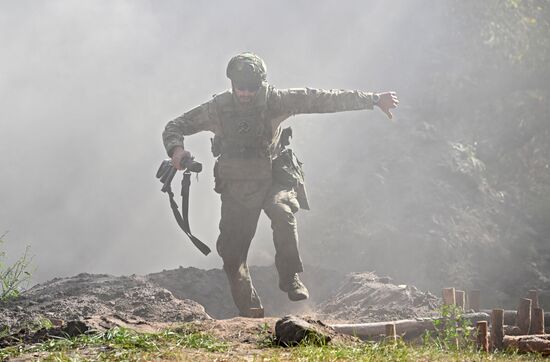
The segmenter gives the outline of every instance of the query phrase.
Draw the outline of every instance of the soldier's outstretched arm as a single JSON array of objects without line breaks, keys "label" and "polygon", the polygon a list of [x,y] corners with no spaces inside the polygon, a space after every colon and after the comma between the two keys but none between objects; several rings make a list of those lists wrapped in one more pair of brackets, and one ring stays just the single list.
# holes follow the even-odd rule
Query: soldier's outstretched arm
[{"label": "soldier's outstretched arm", "polygon": [[374,97],[378,96],[375,105],[377,106],[387,115],[389,119],[394,118],[390,110],[396,108],[399,103],[396,93],[392,91],[393,92],[384,92],[375,94]]},{"label": "soldier's outstretched arm", "polygon": [[172,158],[172,163],[176,168],[181,169],[180,162],[182,158],[191,157],[190,153],[184,149],[184,136],[192,135],[201,131],[215,131],[217,117],[214,111],[214,107],[211,100],[208,102],[196,107],[180,116],[168,122],[162,134],[163,142],[168,156]]},{"label": "soldier's outstretched arm", "polygon": [[394,92],[389,92],[377,93],[352,90],[347,90],[333,89],[329,90],[308,88],[293,88],[289,89],[275,89],[273,92],[273,107],[284,113],[293,114],[316,113],[329,113],[355,110],[372,109],[376,106],[380,107],[385,114],[392,118],[389,109],[397,107],[398,101]]}]

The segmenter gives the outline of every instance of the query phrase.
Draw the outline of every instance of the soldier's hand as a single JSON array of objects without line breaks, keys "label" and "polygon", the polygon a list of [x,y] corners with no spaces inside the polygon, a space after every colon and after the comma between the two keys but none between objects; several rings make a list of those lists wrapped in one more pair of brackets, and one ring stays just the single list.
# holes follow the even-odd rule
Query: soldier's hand
[{"label": "soldier's hand", "polygon": [[387,115],[390,120],[393,116],[390,110],[396,108],[399,103],[399,101],[397,97],[395,92],[384,92],[382,93],[378,93],[379,99],[375,106],[377,106]]},{"label": "soldier's hand", "polygon": [[173,165],[176,169],[181,170],[183,169],[181,162],[183,159],[190,158],[192,157],[191,153],[180,146],[176,146],[172,154],[171,160]]}]

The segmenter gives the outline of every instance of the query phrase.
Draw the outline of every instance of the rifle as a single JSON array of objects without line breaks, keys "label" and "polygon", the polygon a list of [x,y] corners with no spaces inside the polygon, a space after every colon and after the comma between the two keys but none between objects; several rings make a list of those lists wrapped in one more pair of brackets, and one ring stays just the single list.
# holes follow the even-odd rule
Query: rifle
[{"label": "rifle", "polygon": [[188,213],[189,201],[189,192],[191,181],[191,172],[194,172],[198,175],[202,170],[202,163],[195,161],[193,157],[181,159],[181,165],[184,170],[181,185],[182,207],[181,214],[179,211],[178,206],[174,199],[174,194],[171,188],[171,183],[177,172],[170,159],[163,160],[156,174],[156,176],[163,185],[161,191],[168,194],[171,209],[177,222],[180,227],[190,239],[193,244],[205,255],[207,255],[212,251],[209,247],[193,235],[190,230]]}]

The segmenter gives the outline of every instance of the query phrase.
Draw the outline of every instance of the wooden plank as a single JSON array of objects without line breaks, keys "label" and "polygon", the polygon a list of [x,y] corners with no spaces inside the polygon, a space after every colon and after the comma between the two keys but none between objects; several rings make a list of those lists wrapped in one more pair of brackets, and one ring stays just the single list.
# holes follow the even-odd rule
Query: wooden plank
[{"label": "wooden plank", "polygon": [[545,333],[544,318],[544,312],[542,308],[534,308],[532,312],[533,312],[531,320],[531,324],[530,333],[536,335]]},{"label": "wooden plank", "polygon": [[516,325],[520,328],[521,332],[525,335],[529,334],[531,319],[531,306],[532,302],[531,299],[521,298],[519,304],[517,312],[516,321]]},{"label": "wooden plank", "polygon": [[465,292],[461,290],[455,290],[455,299],[456,305],[460,310],[464,311],[465,309]]},{"label": "wooden plank", "polygon": [[390,324],[386,324],[385,329],[386,340],[390,342],[396,342],[397,338],[396,329],[396,327],[394,323],[388,323]]},{"label": "wooden plank", "polygon": [[489,351],[488,327],[488,323],[485,321],[479,321],[476,325],[477,346],[478,350],[485,352]]},{"label": "wooden plank", "polygon": [[532,300],[532,309],[538,308],[540,307],[539,305],[538,290],[532,289],[534,290],[529,290],[528,293],[527,298]]},{"label": "wooden plank", "polygon": [[491,340],[492,350],[499,350],[499,351],[503,349],[504,325],[504,309],[493,309],[491,316]]},{"label": "wooden plank", "polygon": [[455,292],[455,288],[444,288],[442,292],[443,300],[444,305],[456,305]]}]

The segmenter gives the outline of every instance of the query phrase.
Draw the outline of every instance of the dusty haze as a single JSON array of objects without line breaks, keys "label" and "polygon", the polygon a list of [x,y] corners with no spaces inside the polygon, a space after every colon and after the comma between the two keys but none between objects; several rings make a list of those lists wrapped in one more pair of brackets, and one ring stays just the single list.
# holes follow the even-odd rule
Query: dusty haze
[{"label": "dusty haze", "polygon": [[[403,148],[403,159],[410,158],[407,132],[396,132],[396,128],[414,131],[422,123],[418,112],[440,95],[435,90],[427,100],[421,98],[423,84],[431,79],[435,67],[439,73],[460,71],[460,63],[433,64],[434,56],[446,51],[452,60],[453,33],[462,30],[450,27],[448,15],[453,2],[403,1],[348,1],[343,3],[304,1],[257,2],[105,1],[17,1],[0,3],[0,41],[3,50],[0,59],[0,158],[3,172],[0,181],[0,232],[9,230],[5,245],[8,256],[14,259],[29,243],[36,267],[33,282],[83,272],[125,274],[142,274],[180,266],[219,267],[222,263],[215,251],[206,258],[194,249],[174,221],[154,173],[165,154],[160,137],[166,122],[230,87],[224,69],[231,55],[250,50],[266,59],[269,82],[278,87],[304,87],[358,89],[368,91],[396,90],[402,103],[391,122],[379,111],[295,116],[284,123],[295,128],[293,146],[304,162],[313,211],[298,213],[302,255],[306,263],[345,268],[345,255],[365,255],[365,263],[348,267],[365,270],[379,269],[393,258],[386,243],[406,245],[399,250],[422,250],[417,238],[384,241],[380,251],[361,239],[371,231],[346,244],[340,256],[325,255],[321,240],[338,244],[338,228],[347,228],[339,220],[332,224],[332,215],[346,215],[348,204],[365,198],[365,178],[373,178],[384,166],[373,150]],[[191,184],[191,225],[193,232],[215,250],[220,201],[213,187],[209,134],[203,133],[186,138],[186,146],[206,167],[198,182]],[[407,211],[400,206],[401,192],[389,189],[383,194],[372,195],[368,210],[377,209],[406,235],[408,225],[395,218]],[[250,252],[249,264],[265,265],[274,263],[270,229],[264,215]],[[428,146],[422,159],[427,163],[437,159],[439,151]],[[398,265],[394,274],[391,265],[381,272],[404,277],[406,265]],[[328,195],[339,194],[340,205],[325,202]],[[404,169],[402,173],[414,175],[414,170]],[[402,255],[396,263],[405,263]],[[411,277],[428,278],[426,274]]]}]

